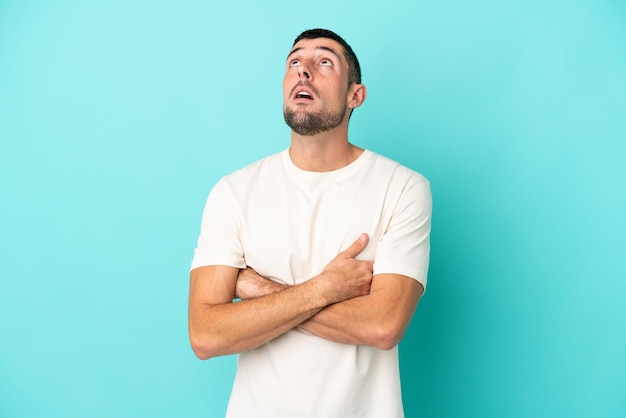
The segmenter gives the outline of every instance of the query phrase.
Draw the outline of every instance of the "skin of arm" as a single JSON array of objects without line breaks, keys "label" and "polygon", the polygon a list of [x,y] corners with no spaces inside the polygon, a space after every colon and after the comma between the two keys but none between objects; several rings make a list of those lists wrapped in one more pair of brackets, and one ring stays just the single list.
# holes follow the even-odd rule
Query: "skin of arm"
[{"label": "skin of arm", "polygon": [[350,247],[336,256],[324,269],[320,274],[301,284],[280,289],[252,298],[243,298],[242,302],[231,303],[234,297],[239,269],[226,266],[214,266],[202,267],[192,270],[190,276],[189,317],[189,334],[193,352],[201,359],[207,359],[214,356],[244,352],[255,348],[273,339],[308,320],[326,306],[342,301],[369,294],[372,278],[372,262],[354,259],[366,247],[368,238],[364,233]]},{"label": "skin of arm", "polygon": [[[327,306],[309,319],[299,325],[300,328],[326,339],[342,343],[373,346],[385,350],[395,347],[403,337],[424,290],[419,282],[406,276],[395,274],[379,274],[374,276],[369,294],[347,300]],[[278,284],[259,275],[250,267],[239,272],[236,290],[238,296],[244,298],[254,298],[273,293],[283,291],[290,286]]]}]

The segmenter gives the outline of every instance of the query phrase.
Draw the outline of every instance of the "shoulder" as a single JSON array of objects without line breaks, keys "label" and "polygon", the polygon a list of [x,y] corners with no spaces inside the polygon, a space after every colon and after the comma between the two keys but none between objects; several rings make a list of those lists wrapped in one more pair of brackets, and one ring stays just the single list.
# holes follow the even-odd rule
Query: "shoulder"
[{"label": "shoulder", "polygon": [[423,175],[417,171],[387,157],[372,151],[366,150],[367,156],[369,160],[370,169],[375,171],[377,175],[382,175],[385,177],[389,177],[395,181],[406,182],[411,184],[422,183],[429,185],[428,179]]},{"label": "shoulder", "polygon": [[279,172],[282,165],[282,155],[287,151],[281,151],[251,163],[233,172],[222,177],[218,184],[227,185],[234,188],[247,187],[251,184],[257,182],[261,179],[270,175],[275,175]]}]

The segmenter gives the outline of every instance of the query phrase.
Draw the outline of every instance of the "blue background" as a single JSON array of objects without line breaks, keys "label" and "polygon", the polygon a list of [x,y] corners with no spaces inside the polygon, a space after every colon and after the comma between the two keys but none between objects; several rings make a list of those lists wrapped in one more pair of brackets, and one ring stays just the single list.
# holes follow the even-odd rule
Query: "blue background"
[{"label": "blue background", "polygon": [[1,417],[222,417],[225,409],[236,363],[233,356],[202,362],[194,358],[187,340],[186,311],[189,266],[207,193],[220,176],[288,146],[289,131],[281,119],[283,62],[295,36],[306,28],[329,27],[345,37],[359,55],[369,96],[352,118],[350,137],[353,142],[393,158],[429,177],[435,198],[429,288],[400,347],[407,417],[626,417],[626,309],[624,305],[626,258],[626,4],[622,1],[384,1],[253,2],[151,1],[0,1],[0,405]]}]

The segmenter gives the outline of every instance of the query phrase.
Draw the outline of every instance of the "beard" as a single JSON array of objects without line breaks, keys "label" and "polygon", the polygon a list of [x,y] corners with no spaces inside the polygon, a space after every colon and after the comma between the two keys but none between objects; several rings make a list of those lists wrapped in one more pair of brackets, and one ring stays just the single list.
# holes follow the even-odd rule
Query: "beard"
[{"label": "beard", "polygon": [[288,108],[284,108],[284,119],[287,125],[296,133],[303,136],[311,136],[334,129],[341,124],[347,110],[347,106],[335,112],[325,110],[321,110],[314,112],[308,112],[308,113],[296,111]]}]

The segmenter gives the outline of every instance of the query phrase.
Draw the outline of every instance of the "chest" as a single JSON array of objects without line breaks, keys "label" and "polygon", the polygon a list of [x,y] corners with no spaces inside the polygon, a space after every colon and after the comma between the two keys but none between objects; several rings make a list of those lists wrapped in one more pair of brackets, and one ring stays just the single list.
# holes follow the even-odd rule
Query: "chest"
[{"label": "chest", "polygon": [[357,258],[375,260],[377,245],[391,218],[397,195],[376,182],[362,181],[301,186],[287,183],[279,185],[272,190],[250,190],[243,206],[242,241],[246,263],[262,275],[283,283],[294,284],[300,283],[319,273],[338,253],[346,248],[364,231],[371,237],[368,246]]}]

